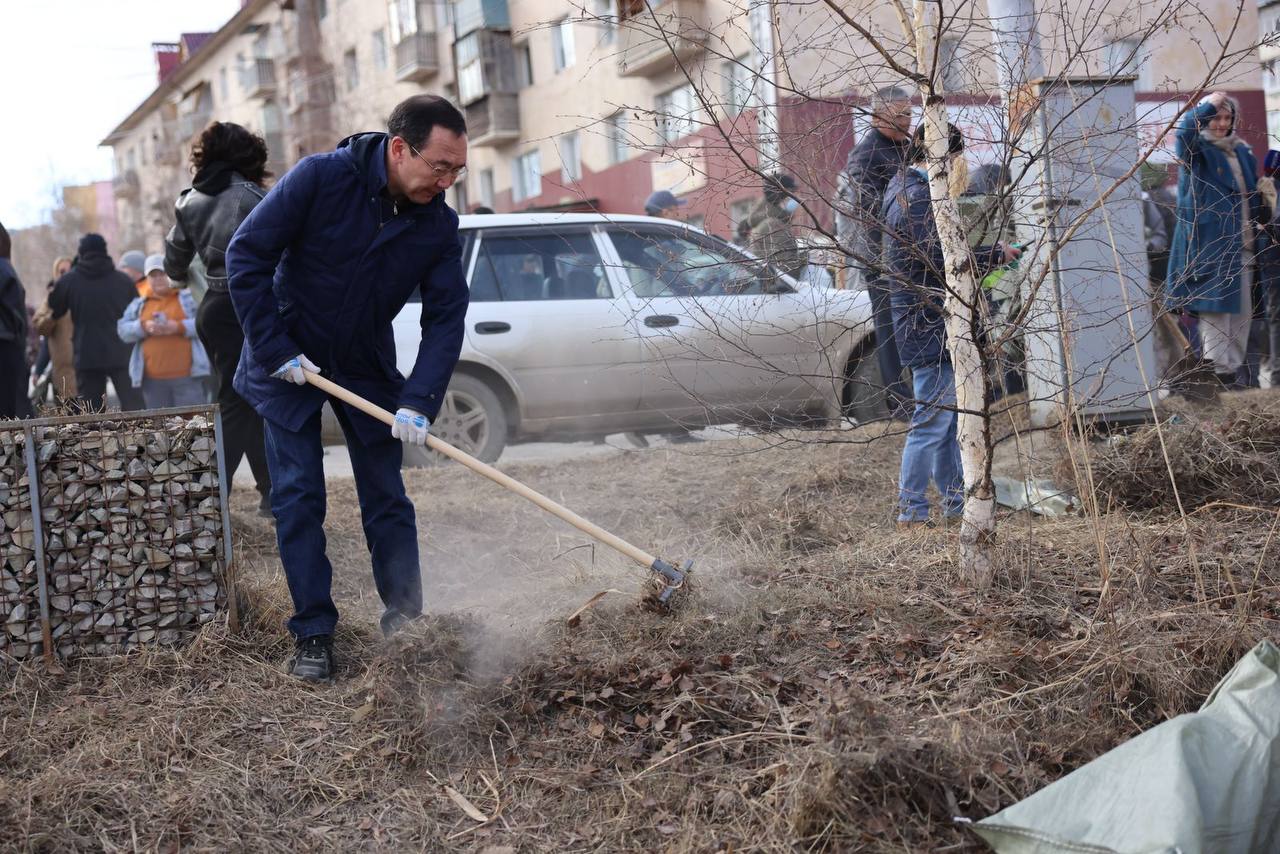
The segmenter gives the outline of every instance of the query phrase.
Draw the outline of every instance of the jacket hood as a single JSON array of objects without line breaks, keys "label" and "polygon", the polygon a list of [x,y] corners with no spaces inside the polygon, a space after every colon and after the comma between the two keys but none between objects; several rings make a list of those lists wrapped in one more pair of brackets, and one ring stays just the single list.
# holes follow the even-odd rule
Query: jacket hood
[{"label": "jacket hood", "polygon": [[371,189],[380,190],[386,186],[387,179],[385,160],[385,151],[388,135],[383,132],[364,132],[349,136],[340,141],[336,147],[369,184]]},{"label": "jacket hood", "polygon": [[[377,193],[387,187],[386,156],[386,147],[389,136],[384,132],[364,132],[349,136],[339,142],[336,148],[360,174],[371,191]],[[420,209],[439,202],[443,199],[444,193],[438,193],[428,205],[418,205],[413,203],[402,205],[401,209]]]},{"label": "jacket hood", "polygon": [[92,252],[79,255],[73,270],[77,271],[89,278],[100,278],[113,271],[115,268],[109,254]]},{"label": "jacket hood", "polygon": [[232,183],[235,172],[234,167],[229,163],[222,161],[214,161],[203,166],[194,176],[192,185],[194,189],[208,195],[216,195],[224,190]]}]

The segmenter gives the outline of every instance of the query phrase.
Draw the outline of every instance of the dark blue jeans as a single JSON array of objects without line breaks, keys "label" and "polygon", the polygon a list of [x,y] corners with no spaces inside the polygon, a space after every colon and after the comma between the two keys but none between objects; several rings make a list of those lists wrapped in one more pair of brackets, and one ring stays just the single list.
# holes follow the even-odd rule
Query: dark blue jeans
[{"label": "dark blue jeans", "polygon": [[895,340],[893,317],[889,291],[879,277],[867,277],[867,290],[871,301],[876,335],[876,353],[886,393],[886,405],[890,416],[904,418],[909,411],[908,404],[912,397],[902,379],[902,366]]},{"label": "dark blue jeans", "polygon": [[[286,624],[297,639],[333,633],[339,615],[331,596],[332,567],[325,553],[326,540],[323,528],[326,500],[319,411],[295,433],[264,419],[266,453],[271,476],[271,507],[276,520],[278,547],[296,613]],[[375,586],[385,606],[383,624],[397,612],[411,617],[421,614],[422,596],[417,533],[413,506],[406,496],[401,476],[402,444],[387,433],[387,440],[366,446],[355,433],[340,405],[333,406],[345,435],[353,469],[366,541],[370,550]]]}]

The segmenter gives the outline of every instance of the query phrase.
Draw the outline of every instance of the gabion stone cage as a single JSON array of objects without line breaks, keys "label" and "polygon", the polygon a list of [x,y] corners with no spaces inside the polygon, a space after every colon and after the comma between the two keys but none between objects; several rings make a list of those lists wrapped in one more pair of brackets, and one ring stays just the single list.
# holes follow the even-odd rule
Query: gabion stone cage
[{"label": "gabion stone cage", "polygon": [[145,645],[178,643],[227,607],[233,629],[236,621],[230,537],[219,415],[214,407],[0,422],[0,658],[69,657],[79,654],[112,654]]}]

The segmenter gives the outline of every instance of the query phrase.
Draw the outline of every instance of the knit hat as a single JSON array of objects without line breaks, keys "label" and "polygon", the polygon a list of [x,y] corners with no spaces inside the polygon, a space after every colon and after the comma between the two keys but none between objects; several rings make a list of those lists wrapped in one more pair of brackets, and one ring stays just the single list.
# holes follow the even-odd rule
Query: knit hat
[{"label": "knit hat", "polygon": [[119,264],[121,268],[126,267],[136,270],[143,270],[147,257],[144,252],[137,250],[131,250],[126,252],[121,256]]},{"label": "knit hat", "polygon": [[81,238],[78,245],[78,254],[82,256],[88,254],[106,254],[107,250],[107,245],[105,240],[101,235],[94,233],[88,233]]}]

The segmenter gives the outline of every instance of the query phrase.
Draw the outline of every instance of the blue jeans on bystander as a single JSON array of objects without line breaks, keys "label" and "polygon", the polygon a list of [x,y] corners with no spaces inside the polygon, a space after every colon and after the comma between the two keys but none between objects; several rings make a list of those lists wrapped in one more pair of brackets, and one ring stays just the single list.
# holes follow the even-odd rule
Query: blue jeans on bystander
[{"label": "blue jeans on bystander", "polygon": [[931,478],[941,497],[943,516],[958,516],[962,513],[964,497],[963,477],[957,435],[957,415],[954,409],[956,398],[953,366],[947,361],[941,364],[912,368],[912,375],[915,404],[903,452],[900,472],[899,521],[923,521],[928,519],[930,505],[926,494]]},{"label": "blue jeans on bystander", "polygon": [[[298,640],[317,635],[333,634],[339,614],[331,596],[332,567],[325,553],[326,540],[323,529],[326,501],[320,412],[316,412],[296,433],[264,419],[266,454],[271,476],[270,504],[276,520],[278,547],[295,610],[287,626]],[[417,617],[422,611],[422,594],[417,533],[413,506],[407,497],[401,476],[402,443],[387,433],[387,439],[367,446],[354,431],[341,404],[332,405],[343,430],[351,460],[365,537],[370,551],[375,585],[386,609],[382,617],[384,626],[398,615]]]}]

